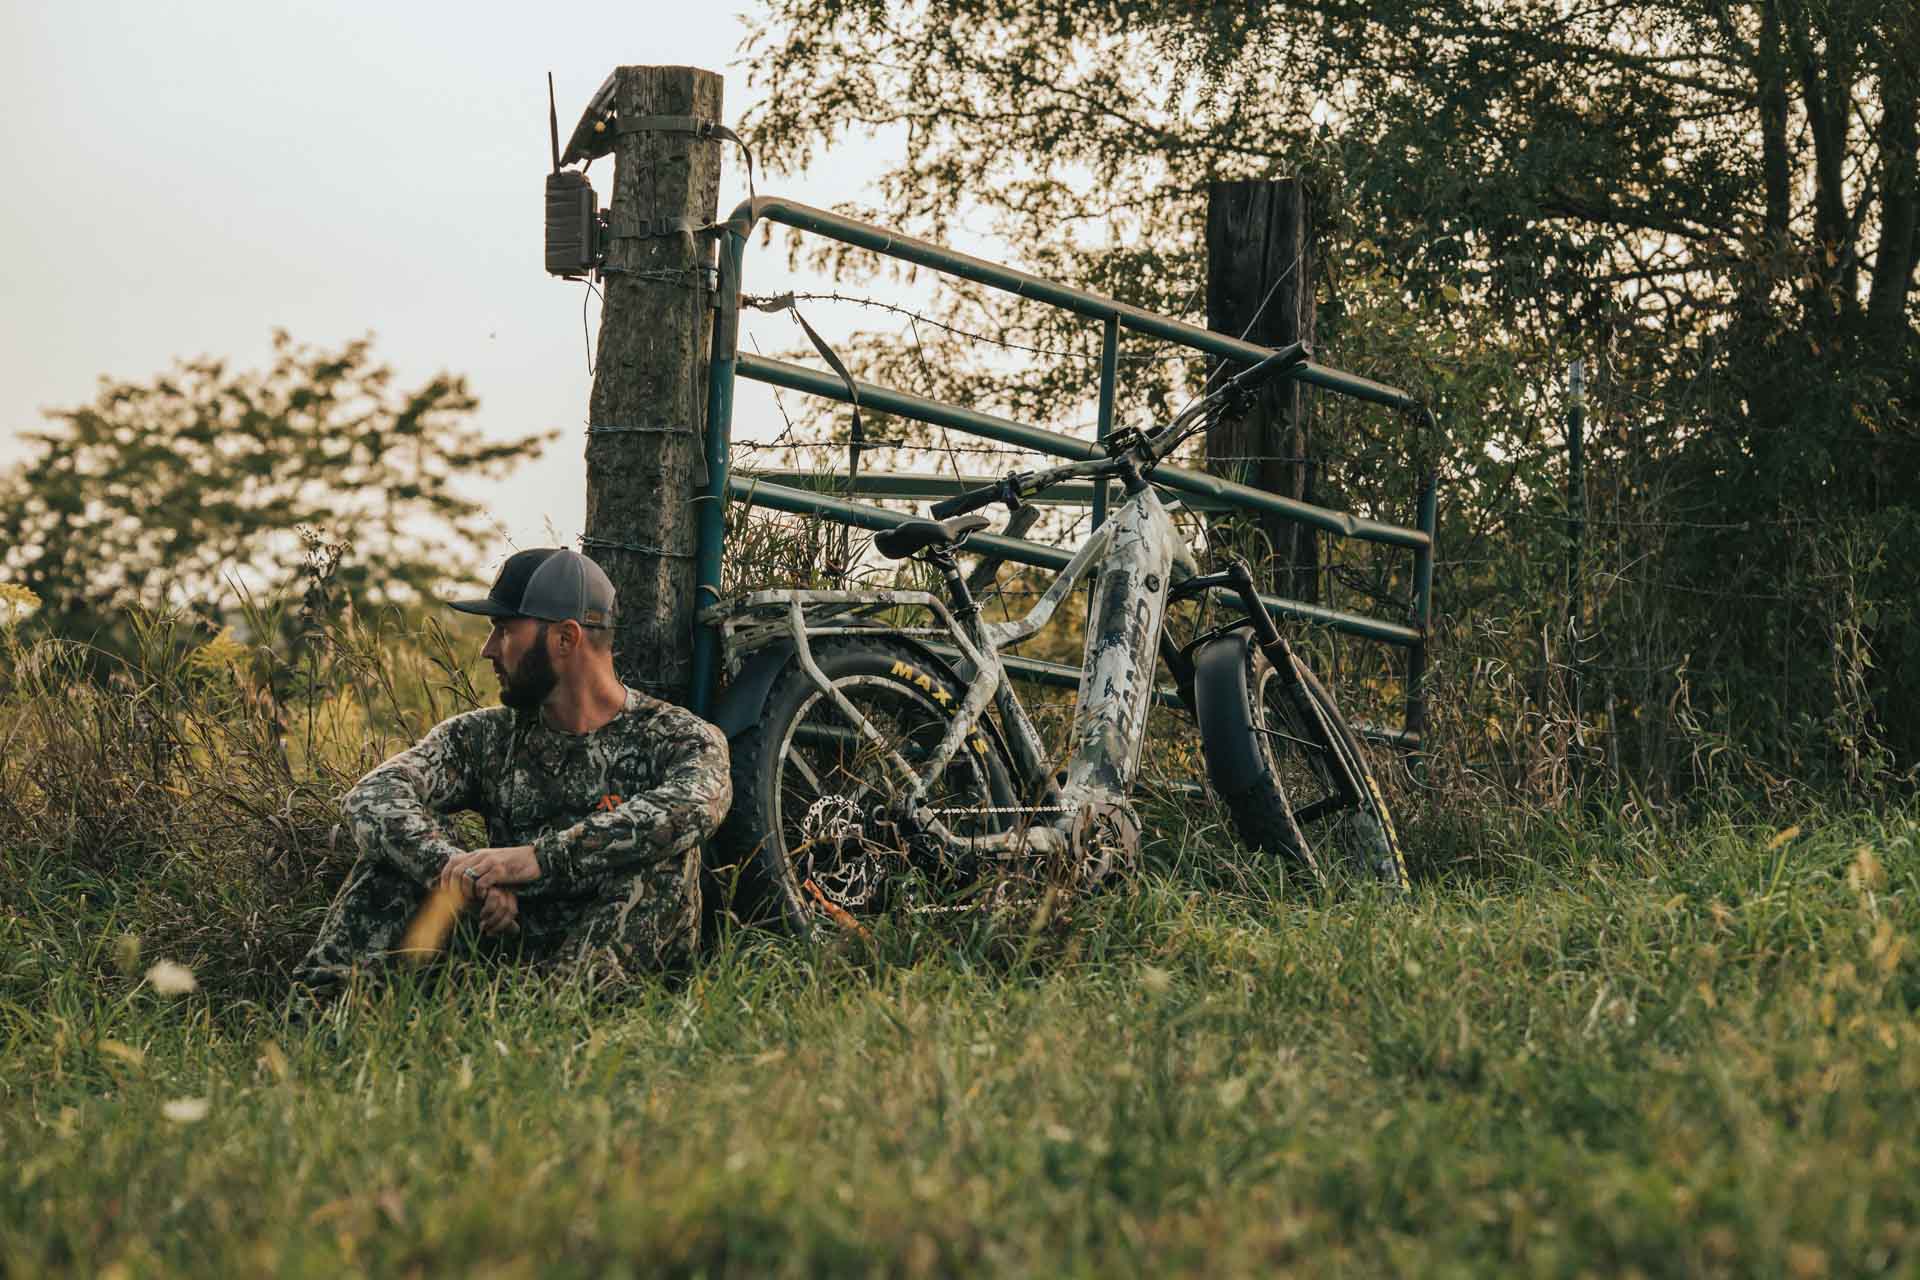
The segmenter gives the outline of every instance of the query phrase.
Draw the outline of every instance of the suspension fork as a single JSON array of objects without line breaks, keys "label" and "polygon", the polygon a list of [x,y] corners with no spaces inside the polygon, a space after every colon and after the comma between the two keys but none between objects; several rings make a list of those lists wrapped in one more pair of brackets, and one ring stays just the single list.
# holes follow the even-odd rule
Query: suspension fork
[{"label": "suspension fork", "polygon": [[1310,695],[1300,674],[1301,666],[1294,651],[1259,598],[1254,581],[1245,561],[1233,560],[1223,572],[1188,579],[1175,590],[1180,599],[1221,586],[1235,592],[1248,618],[1255,639],[1305,723],[1312,725],[1328,758],[1335,763],[1334,773],[1344,804],[1352,805],[1362,800],[1362,784],[1343,763],[1344,758],[1333,744],[1334,727],[1328,723],[1315,699]]},{"label": "suspension fork", "polygon": [[1181,581],[1169,593],[1168,605],[1221,588],[1230,590],[1238,597],[1259,645],[1277,667],[1282,665],[1282,659],[1291,659],[1292,651],[1260,599],[1250,571],[1243,561],[1233,560],[1226,570],[1212,574],[1192,576]]},{"label": "suspension fork", "polygon": [[1293,651],[1260,599],[1250,571],[1245,562],[1235,559],[1223,572],[1189,577],[1178,584],[1169,592],[1168,605],[1218,589],[1228,589],[1236,595],[1247,617],[1259,646],[1277,669],[1293,672]]}]

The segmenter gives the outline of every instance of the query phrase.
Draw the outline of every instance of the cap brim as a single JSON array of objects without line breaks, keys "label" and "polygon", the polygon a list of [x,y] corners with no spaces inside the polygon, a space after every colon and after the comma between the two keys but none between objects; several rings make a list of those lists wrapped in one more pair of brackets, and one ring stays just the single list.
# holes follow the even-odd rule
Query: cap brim
[{"label": "cap brim", "polygon": [[516,611],[488,598],[478,600],[448,602],[447,607],[460,612],[496,618],[522,616]]}]

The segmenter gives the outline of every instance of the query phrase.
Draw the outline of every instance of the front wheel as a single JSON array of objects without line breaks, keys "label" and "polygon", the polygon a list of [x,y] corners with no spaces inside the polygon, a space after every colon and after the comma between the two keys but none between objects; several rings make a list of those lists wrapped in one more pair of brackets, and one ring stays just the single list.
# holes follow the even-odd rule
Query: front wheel
[{"label": "front wheel", "polygon": [[[747,916],[776,917],[801,932],[822,917],[838,921],[879,911],[910,871],[937,880],[958,878],[970,869],[956,867],[931,838],[903,830],[896,820],[907,786],[895,758],[921,775],[952,722],[966,691],[946,672],[906,645],[882,641],[822,639],[811,645],[816,664],[834,690],[873,731],[868,732],[792,658],[769,689],[758,722],[732,741],[733,806],[716,840],[724,860],[740,867],[738,904]],[[976,728],[923,798],[953,833],[962,838],[1000,830],[1015,799],[1007,763],[995,736]]]},{"label": "front wheel", "polygon": [[1408,886],[1405,863],[1386,803],[1362,746],[1318,679],[1295,657],[1291,679],[1273,666],[1252,635],[1240,630],[1208,643],[1195,662],[1195,708],[1209,775],[1244,841],[1262,850],[1296,858],[1322,874],[1331,860],[1341,862],[1359,875],[1402,890]]}]

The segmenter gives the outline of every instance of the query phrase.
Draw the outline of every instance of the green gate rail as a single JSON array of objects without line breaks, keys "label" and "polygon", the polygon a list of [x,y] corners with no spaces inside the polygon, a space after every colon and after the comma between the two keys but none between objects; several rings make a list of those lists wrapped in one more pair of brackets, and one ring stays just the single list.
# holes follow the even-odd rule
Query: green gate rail
[{"label": "green gate rail", "polygon": [[[910,517],[797,485],[730,473],[733,390],[739,376],[832,399],[851,400],[846,384],[833,374],[737,351],[744,252],[753,229],[763,218],[1100,320],[1104,327],[1096,437],[1092,442],[868,383],[855,383],[861,406],[1071,460],[1103,456],[1101,443],[1112,429],[1120,328],[1239,362],[1257,362],[1271,349],[779,196],[743,201],[724,225],[716,321],[710,362],[707,444],[708,487],[701,500],[696,557],[697,597],[702,608],[720,600],[725,501],[735,499],[778,510],[821,516],[866,529],[888,529]],[[1287,498],[1200,471],[1166,465],[1155,470],[1154,483],[1194,497],[1203,505],[1273,513],[1337,535],[1411,549],[1414,556],[1414,596],[1409,625],[1280,598],[1262,596],[1270,611],[1408,648],[1405,729],[1374,735],[1416,749],[1427,717],[1423,687],[1431,600],[1437,490],[1431,475],[1420,484],[1416,528],[1393,525]],[[1399,389],[1310,361],[1292,372],[1301,382],[1432,419],[1429,409]],[[710,710],[719,673],[717,632],[702,625],[695,637],[691,695],[695,712]],[[1070,553],[1020,539],[978,534],[969,545],[1016,562],[1058,570]],[[1094,519],[1104,517],[1104,493],[1093,493]]]}]

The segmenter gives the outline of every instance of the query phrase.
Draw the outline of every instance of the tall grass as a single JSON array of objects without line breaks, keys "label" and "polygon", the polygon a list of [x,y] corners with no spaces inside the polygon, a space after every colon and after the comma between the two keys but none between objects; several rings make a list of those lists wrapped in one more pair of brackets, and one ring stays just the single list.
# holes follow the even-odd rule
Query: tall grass
[{"label": "tall grass", "polygon": [[204,981],[221,994],[261,996],[274,992],[305,945],[354,851],[340,824],[338,798],[358,775],[410,742],[443,715],[475,705],[472,637],[457,638],[431,620],[409,631],[402,618],[304,617],[285,602],[262,606],[248,600],[235,627],[216,630],[191,615],[134,616],[135,653],[117,659],[64,639],[23,640],[12,628],[0,633],[0,822],[8,854],[0,882],[7,899],[44,915],[45,897],[86,893],[109,903],[131,930],[198,967]]},{"label": "tall grass", "polygon": [[0,676],[0,1272],[4,1274],[1230,1274],[1865,1274],[1910,1271],[1920,1257],[1920,1155],[1902,1136],[1920,1126],[1920,983],[1912,955],[1920,913],[1920,809],[1896,802],[1877,812],[1722,801],[1681,816],[1645,803],[1488,812],[1436,803],[1409,815],[1418,882],[1410,901],[1309,883],[1238,847],[1210,804],[1149,797],[1145,863],[1136,881],[1044,921],[1023,913],[904,915],[809,945],[750,931],[726,931],[688,975],[613,990],[473,963],[403,975],[304,1019],[283,1008],[284,984],[350,854],[335,833],[335,796],[358,772],[472,697],[469,637],[364,620],[275,617],[270,607],[225,637],[167,618],[146,625],[139,656],[102,682],[70,644],[11,645]]},{"label": "tall grass", "polygon": [[1028,935],[986,922],[893,921],[816,949],[744,934],[726,939],[680,987],[642,982],[614,996],[507,970],[456,969],[359,995],[311,1026],[205,991],[168,998],[114,970],[112,941],[130,921],[106,904],[59,900],[8,922],[10,967],[0,1007],[1,1131],[13,1168],[0,1193],[0,1263],[11,1273],[426,1272],[756,1274],[1435,1272],[1861,1274],[1911,1265],[1920,1158],[1900,1136],[1919,1122],[1920,1036],[1914,1023],[1915,822],[1831,819],[1788,838],[1728,820],[1674,832],[1564,828],[1514,852],[1505,874],[1427,884],[1408,905],[1357,895],[1322,900],[1252,872],[1235,888],[1187,874],[1204,850],[1160,847],[1139,886],[1079,910],[1071,930]]}]

